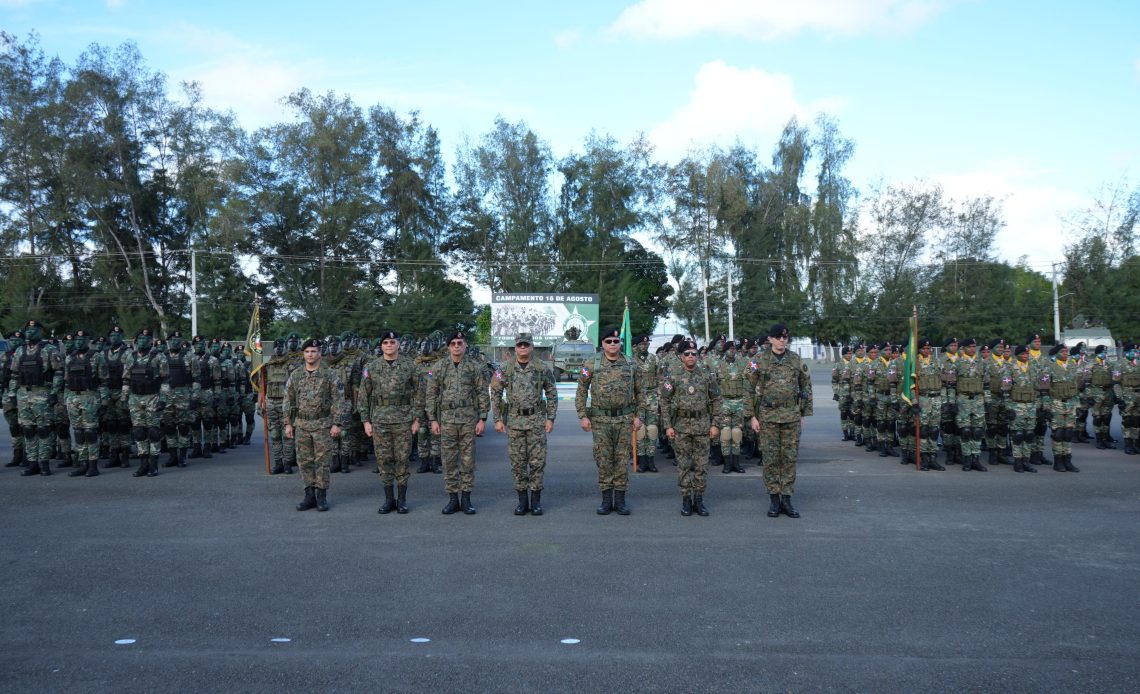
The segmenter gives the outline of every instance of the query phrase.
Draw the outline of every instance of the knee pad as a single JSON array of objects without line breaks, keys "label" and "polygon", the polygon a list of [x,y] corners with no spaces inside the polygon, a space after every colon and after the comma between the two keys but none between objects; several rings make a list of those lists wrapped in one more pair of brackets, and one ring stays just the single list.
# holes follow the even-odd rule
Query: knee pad
[{"label": "knee pad", "polygon": [[177,426],[177,433],[181,436],[189,436],[191,432],[191,428],[190,424],[186,423],[179,423]]},{"label": "knee pad", "polygon": [[164,423],[161,427],[164,434],[168,436],[174,435],[177,431],[176,425],[172,422],[168,423]]},{"label": "knee pad", "polygon": [[730,427],[725,427],[720,430],[719,439],[722,447],[729,445],[732,439],[732,431]]},{"label": "knee pad", "polygon": [[18,422],[14,423],[10,426],[10,431],[12,438],[22,437],[23,433],[23,429]]},{"label": "knee pad", "polygon": [[99,442],[99,430],[96,428],[89,428],[85,430],[85,441],[89,444],[95,444]]},{"label": "knee pad", "polygon": [[1015,430],[1011,432],[1011,439],[1014,444],[1020,444],[1025,441],[1024,432],[1020,430]]},{"label": "knee pad", "polygon": [[142,442],[147,440],[147,427],[133,427],[131,433],[133,440],[137,442]]},{"label": "knee pad", "polygon": [[960,427],[957,432],[961,439],[966,440],[972,440],[972,429],[969,427]]},{"label": "knee pad", "polygon": [[1065,427],[1063,430],[1065,434],[1065,442],[1072,442],[1076,440],[1076,432],[1075,428],[1071,427]]},{"label": "knee pad", "polygon": [[1034,428],[1034,434],[1037,436],[1043,436],[1046,432],[1046,424],[1042,421],[1036,424]]},{"label": "knee pad", "polygon": [[36,426],[36,434],[38,438],[44,439],[48,439],[55,435],[55,428],[52,426]]},{"label": "knee pad", "polygon": [[57,437],[62,438],[67,438],[69,435],[69,425],[67,420],[61,420],[56,422],[54,426]]},{"label": "knee pad", "polygon": [[948,421],[941,427],[943,432],[947,435],[956,435],[958,432],[958,427],[956,423],[952,421]]},{"label": "knee pad", "polygon": [[877,421],[877,430],[881,433],[886,433],[889,428],[889,424],[887,420]]},{"label": "knee pad", "polygon": [[731,438],[734,444],[738,445],[742,442],[743,434],[743,430],[739,427],[732,427],[731,430]]},{"label": "knee pad", "polygon": [[650,424],[645,427],[648,439],[652,441],[656,440],[658,436],[658,424]]},{"label": "knee pad", "polygon": [[163,437],[163,430],[159,427],[155,426],[153,427],[149,427],[148,431],[149,439],[152,443],[160,443]]}]

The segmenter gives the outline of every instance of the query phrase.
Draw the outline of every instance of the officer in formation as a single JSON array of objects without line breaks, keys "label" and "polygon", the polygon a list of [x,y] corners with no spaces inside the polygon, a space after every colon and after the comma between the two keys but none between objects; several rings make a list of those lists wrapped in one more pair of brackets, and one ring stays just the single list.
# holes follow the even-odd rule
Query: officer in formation
[{"label": "officer in formation", "polygon": [[514,358],[495,371],[490,383],[491,401],[495,432],[508,434],[508,453],[518,499],[514,515],[542,515],[541,497],[547,449],[547,435],[552,431],[558,408],[557,391],[553,367],[542,360],[533,358],[533,338],[530,332],[519,332],[515,339]]},{"label": "officer in formation", "polygon": [[721,422],[719,430],[719,439],[723,462],[722,473],[745,473],[744,467],[741,462],[742,446],[745,431],[751,431],[751,427],[747,426],[744,418],[745,402],[749,388],[750,364],[739,358],[736,341],[726,341],[723,357],[715,364],[715,373],[722,399]]},{"label": "officer in formation", "polygon": [[51,474],[51,460],[56,417],[56,407],[63,389],[63,365],[61,356],[55,346],[45,341],[42,324],[33,319],[28,321],[23,330],[24,342],[12,353],[11,374],[7,387],[9,399],[14,397],[27,467],[20,473],[25,476]]},{"label": "officer in formation", "polygon": [[467,358],[466,333],[457,330],[447,340],[448,358],[437,361],[428,373],[427,414],[431,423],[432,434],[440,437],[440,443],[446,492],[449,496],[449,502],[442,510],[442,514],[452,514],[460,510],[469,515],[475,514],[476,510],[471,501],[475,467],[475,437],[483,435],[489,404],[489,396],[482,365],[472,358]]},{"label": "officer in formation", "polygon": [[645,410],[637,413],[644,426],[636,431],[637,466],[638,472],[658,472],[655,462],[655,451],[660,433],[658,423],[658,413],[660,405],[658,392],[659,382],[659,372],[663,370],[659,365],[657,355],[649,353],[649,336],[644,334],[634,338],[632,348],[634,361],[641,372],[642,384],[646,391]]},{"label": "officer in formation", "polygon": [[694,512],[700,516],[709,516],[709,511],[704,503],[704,494],[707,486],[710,440],[720,440],[723,405],[715,369],[697,367],[697,344],[692,341],[684,341],[679,345],[682,368],[669,373],[662,381],[660,389],[660,403],[661,423],[674,448],[678,472],[678,484],[682,497],[681,515],[690,517]]},{"label": "officer in formation", "polygon": [[320,344],[316,339],[309,339],[302,344],[303,366],[293,371],[286,382],[284,402],[285,422],[284,433],[287,439],[295,439],[297,460],[304,487],[304,498],[297,506],[297,510],[302,511],[314,508],[322,512],[328,510],[327,494],[331,459],[333,454],[333,439],[339,436],[349,417],[348,407],[343,384],[336,372],[321,363]]},{"label": "officer in formation", "polygon": [[163,467],[187,466],[186,460],[192,443],[192,428],[197,420],[201,402],[201,378],[198,372],[199,361],[190,352],[180,331],[174,331],[167,340],[167,364],[170,393],[168,404],[162,415],[162,427],[168,443],[169,457]]},{"label": "officer in formation", "polygon": [[[370,359],[363,368],[356,402],[364,433],[373,443],[386,499],[377,513],[387,514],[394,510],[401,515],[409,512],[406,499],[409,478],[408,462],[413,438],[422,426],[417,414],[423,411],[419,375],[415,362],[399,353],[399,336],[393,330],[385,330],[380,335],[381,356]],[[346,459],[343,464],[346,469],[349,463]]]},{"label": "officer in formation", "polygon": [[8,425],[13,452],[12,459],[6,463],[4,467],[18,467],[26,464],[24,441],[20,428],[17,404],[17,399],[14,393],[9,393],[9,384],[14,373],[13,366],[14,352],[24,344],[23,331],[17,330],[5,336],[9,344],[6,350],[0,354],[0,399],[0,403],[6,421]]}]

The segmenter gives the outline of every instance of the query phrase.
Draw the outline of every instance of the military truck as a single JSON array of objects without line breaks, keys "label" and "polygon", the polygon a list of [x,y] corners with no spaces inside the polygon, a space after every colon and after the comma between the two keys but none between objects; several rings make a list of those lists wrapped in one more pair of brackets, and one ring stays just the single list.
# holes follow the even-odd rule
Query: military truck
[{"label": "military truck", "polygon": [[591,343],[582,339],[580,331],[576,327],[572,327],[564,333],[565,339],[557,343],[552,349],[552,357],[556,380],[575,381],[586,363],[594,358],[596,351],[595,346]]},{"label": "military truck", "polygon": [[1109,329],[1102,322],[1086,319],[1083,315],[1079,315],[1074,318],[1073,323],[1062,332],[1062,340],[1065,345],[1070,348],[1083,343],[1085,352],[1091,353],[1097,346],[1103,346],[1111,357],[1116,355],[1116,343]]}]

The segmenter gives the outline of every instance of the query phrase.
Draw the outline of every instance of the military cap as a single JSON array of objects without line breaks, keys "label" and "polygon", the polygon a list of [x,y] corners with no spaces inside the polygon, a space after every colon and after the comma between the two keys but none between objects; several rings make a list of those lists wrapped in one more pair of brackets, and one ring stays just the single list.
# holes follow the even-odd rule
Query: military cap
[{"label": "military cap", "polygon": [[695,342],[691,340],[684,340],[679,343],[677,348],[679,353],[691,350],[697,350],[697,346]]},{"label": "military cap", "polygon": [[978,344],[976,338],[968,338],[961,341],[960,344],[961,347],[977,346]]},{"label": "military cap", "polygon": [[206,338],[200,334],[193,335],[192,342],[193,344],[197,344],[206,340]]},{"label": "military cap", "polygon": [[136,337],[144,336],[149,337],[153,337],[152,333],[150,328],[144,327],[139,332]]},{"label": "military cap", "polygon": [[1105,346],[1103,345],[1098,345],[1094,350],[1094,354],[1099,355],[1103,354],[1106,350]]},{"label": "military cap", "polygon": [[950,337],[944,344],[944,348],[948,348],[954,344],[958,344],[958,339],[954,337]]},{"label": "military cap", "polygon": [[533,338],[531,333],[526,331],[522,331],[517,334],[515,338],[515,345],[526,344],[533,345]]},{"label": "military cap", "polygon": [[648,344],[650,340],[650,336],[646,334],[642,334],[634,337],[632,344],[639,344],[644,343]]},{"label": "military cap", "polygon": [[843,346],[841,349],[841,355],[844,356],[848,355],[852,353],[852,348],[849,346]]},{"label": "military cap", "polygon": [[782,323],[775,323],[770,328],[768,332],[768,337],[773,338],[780,338],[778,337],[788,338],[789,334],[786,325]]},{"label": "military cap", "polygon": [[385,329],[380,332],[377,343],[378,344],[384,340],[390,339],[398,341],[399,337],[395,331],[390,329]]},{"label": "military cap", "polygon": [[320,341],[315,338],[309,338],[302,343],[301,347],[302,351],[311,347],[319,349],[320,347]]},{"label": "military cap", "polygon": [[41,322],[35,319],[29,319],[23,328],[32,328],[37,327],[42,330],[44,326]]},{"label": "military cap", "polygon": [[917,345],[917,349],[921,349],[928,346],[933,347],[934,346],[932,342],[929,338],[923,338],[918,341]]},{"label": "military cap", "polygon": [[90,332],[82,328],[75,331],[73,335],[75,337],[90,337]]},{"label": "military cap", "polygon": [[[620,338],[620,330],[617,328],[611,328],[601,333],[600,338],[602,340],[609,338]],[[676,341],[675,344],[679,342],[681,341]]]},{"label": "military cap", "polygon": [[676,334],[671,338],[670,342],[674,345],[678,344],[685,339],[684,335]]},{"label": "military cap", "polygon": [[1058,343],[1052,347],[1049,351],[1049,356],[1056,356],[1061,350],[1065,348],[1064,343]]},{"label": "military cap", "polygon": [[174,330],[168,337],[169,338],[183,338],[183,337],[182,333],[178,330]]},{"label": "military cap", "polygon": [[1018,356],[1024,353],[1028,352],[1029,348],[1024,345],[1017,345],[1014,350],[1014,356]]},{"label": "military cap", "polygon": [[453,341],[458,340],[462,340],[466,342],[467,338],[466,333],[462,330],[456,330],[447,338],[446,342],[449,344]]},{"label": "military cap", "polygon": [[1070,355],[1076,355],[1080,354],[1083,350],[1084,346],[1084,342],[1082,342],[1070,348]]},{"label": "military cap", "polygon": [[734,340],[727,340],[725,346],[725,350],[733,349],[732,350],[738,349],[738,343]]},{"label": "military cap", "polygon": [[993,341],[988,345],[992,349],[998,349],[999,347],[1004,348],[1005,343],[1004,339],[999,338]]},{"label": "military cap", "polygon": [[1032,333],[1034,334],[1030,334],[1026,342],[1030,344],[1036,340],[1040,340],[1042,339],[1040,334]]}]

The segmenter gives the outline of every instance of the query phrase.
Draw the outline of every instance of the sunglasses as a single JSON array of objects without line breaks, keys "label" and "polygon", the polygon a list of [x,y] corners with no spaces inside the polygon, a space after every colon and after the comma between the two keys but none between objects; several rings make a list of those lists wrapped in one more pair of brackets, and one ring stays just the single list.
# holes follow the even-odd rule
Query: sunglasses
[{"label": "sunglasses", "polygon": [[620,344],[620,339],[606,339],[602,341],[606,344]]},{"label": "sunglasses", "polygon": [[697,356],[697,352],[693,351],[686,351],[682,353],[682,356],[689,357],[693,357]]},{"label": "sunglasses", "polygon": [[516,343],[516,348],[520,348],[524,347],[528,348],[532,346],[531,343],[523,342],[519,342],[521,343]]},{"label": "sunglasses", "polygon": [[465,342],[461,340],[454,340],[449,343],[449,346],[462,346],[466,343]]}]

